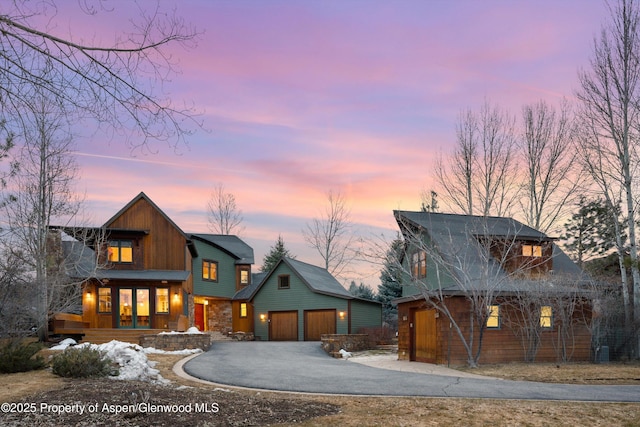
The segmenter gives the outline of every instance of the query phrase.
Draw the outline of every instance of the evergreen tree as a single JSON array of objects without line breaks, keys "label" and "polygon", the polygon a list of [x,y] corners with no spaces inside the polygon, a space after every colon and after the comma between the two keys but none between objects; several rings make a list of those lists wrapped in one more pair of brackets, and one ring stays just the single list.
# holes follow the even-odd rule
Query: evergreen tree
[{"label": "evergreen tree", "polygon": [[392,242],[391,246],[386,255],[383,268],[380,277],[381,282],[378,288],[377,300],[383,304],[383,319],[385,323],[391,327],[396,328],[398,320],[397,307],[391,303],[392,300],[402,296],[402,270],[400,263],[403,247],[403,242],[399,237]]},{"label": "evergreen tree", "polygon": [[[620,229],[624,231],[624,222],[621,218],[621,210],[619,205],[612,211],[601,198],[588,202],[583,196],[579,202],[579,209],[565,225],[566,232],[561,238],[566,241],[564,247],[581,268],[584,260],[594,256],[602,256],[615,247],[616,237],[615,238],[614,217],[620,224]],[[622,241],[626,240],[626,234],[622,235]]]},{"label": "evergreen tree", "polygon": [[272,270],[283,257],[294,259],[297,258],[292,255],[286,247],[283,239],[280,234],[275,244],[271,247],[269,252],[265,255],[261,269],[262,273],[266,273]]},{"label": "evergreen tree", "polygon": [[349,291],[354,297],[361,298],[371,300],[376,300],[376,296],[374,292],[371,288],[367,286],[363,283],[360,283],[360,285],[356,285],[355,281],[351,281],[350,288],[349,286]]}]

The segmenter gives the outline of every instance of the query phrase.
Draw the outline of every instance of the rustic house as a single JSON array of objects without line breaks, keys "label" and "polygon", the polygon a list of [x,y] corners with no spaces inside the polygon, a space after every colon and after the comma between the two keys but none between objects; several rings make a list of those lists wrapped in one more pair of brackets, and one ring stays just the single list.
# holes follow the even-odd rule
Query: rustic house
[{"label": "rustic house", "polygon": [[[584,285],[584,274],[548,236],[510,218],[486,217],[420,212],[394,211],[405,243],[405,254],[401,262],[406,272],[402,297],[396,300],[398,307],[398,359],[444,364],[464,364],[469,362],[470,354],[477,355],[481,363],[497,363],[515,361],[556,361],[560,359],[589,360],[591,352],[591,336],[588,326],[591,314],[591,306]],[[470,351],[464,344],[474,346]]]},{"label": "rustic house", "polygon": [[[237,236],[209,234],[185,234],[145,193],[140,193],[102,226],[84,234],[93,236],[83,244],[76,240],[73,247],[88,248],[91,255],[85,253],[69,274],[82,281],[82,315],[59,313],[52,324],[52,333],[77,336],[85,335],[85,341],[102,342],[112,339],[136,339],[139,335],[167,330],[182,330],[195,325],[199,330],[227,335],[233,332],[255,333],[260,340],[319,340],[322,333],[354,333],[362,327],[373,327],[381,325],[381,307],[379,303],[353,297],[327,270],[294,260],[282,259],[273,271],[257,275],[252,272],[254,250]],[[66,230],[79,236],[88,230]]]}]

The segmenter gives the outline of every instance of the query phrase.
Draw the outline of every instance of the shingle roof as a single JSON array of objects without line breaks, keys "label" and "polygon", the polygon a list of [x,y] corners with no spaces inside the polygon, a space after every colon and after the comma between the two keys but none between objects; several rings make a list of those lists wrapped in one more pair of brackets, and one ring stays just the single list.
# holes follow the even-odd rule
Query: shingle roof
[{"label": "shingle roof", "polygon": [[247,288],[238,292],[233,298],[237,300],[240,293],[247,299],[252,299],[281,263],[286,264],[308,287],[312,292],[324,294],[346,299],[360,299],[355,297],[338,282],[326,269],[296,260],[284,256],[269,273],[265,275],[261,282],[257,286],[252,285],[250,290]]},{"label": "shingle roof", "polygon": [[238,237],[234,235],[206,234],[191,234],[192,238],[211,244],[221,249],[236,259],[236,264],[254,264],[254,252],[252,248]]},{"label": "shingle roof", "polygon": [[[450,265],[457,264],[457,269],[465,275],[465,280],[478,283],[482,282],[482,277],[490,277],[503,282],[503,287],[509,287],[516,286],[512,280],[507,280],[507,274],[498,261],[478,251],[478,236],[512,238],[535,241],[553,241],[547,235],[511,218],[497,217],[487,217],[423,212],[401,211],[394,211],[394,215],[403,233],[412,227],[418,232],[428,235],[441,258]],[[558,246],[552,243],[553,251],[553,266],[554,274],[569,276],[583,276],[583,272]]]}]

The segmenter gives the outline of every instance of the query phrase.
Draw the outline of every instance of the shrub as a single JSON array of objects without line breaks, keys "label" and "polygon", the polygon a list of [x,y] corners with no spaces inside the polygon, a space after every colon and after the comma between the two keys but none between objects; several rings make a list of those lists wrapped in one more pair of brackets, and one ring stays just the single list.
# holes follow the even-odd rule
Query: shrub
[{"label": "shrub", "polygon": [[37,342],[30,342],[19,339],[14,339],[5,343],[0,349],[0,373],[8,373],[25,372],[44,368],[46,364],[42,356],[36,355],[43,346]]},{"label": "shrub", "polygon": [[111,361],[104,357],[103,353],[88,346],[70,347],[54,357],[52,363],[52,370],[54,374],[64,377],[78,378],[99,377],[110,375],[117,375],[117,369],[113,368]]},{"label": "shrub", "polygon": [[365,334],[369,335],[370,344],[373,346],[378,345],[384,345],[393,344],[395,336],[395,331],[389,327],[383,326],[377,327],[362,327],[358,329],[357,334]]}]

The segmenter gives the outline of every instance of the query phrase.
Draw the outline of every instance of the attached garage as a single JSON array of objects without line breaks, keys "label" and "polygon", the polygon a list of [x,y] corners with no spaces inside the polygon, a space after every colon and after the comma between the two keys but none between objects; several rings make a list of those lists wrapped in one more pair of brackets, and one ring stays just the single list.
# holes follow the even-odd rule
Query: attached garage
[{"label": "attached garage", "polygon": [[330,309],[328,310],[304,310],[304,341],[320,341],[322,334],[336,334],[336,309]]},{"label": "attached garage", "polygon": [[298,311],[282,311],[280,312],[269,312],[269,340],[274,341],[298,341]]},{"label": "attached garage", "polygon": [[284,257],[278,263],[251,292],[247,299],[254,309],[254,332],[257,340],[302,341],[320,341],[323,334],[345,334],[356,333],[362,328],[373,328],[381,326],[382,312],[380,303],[356,298],[343,287],[326,269]]}]

